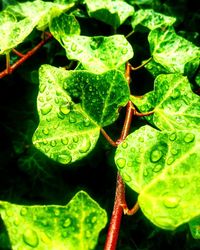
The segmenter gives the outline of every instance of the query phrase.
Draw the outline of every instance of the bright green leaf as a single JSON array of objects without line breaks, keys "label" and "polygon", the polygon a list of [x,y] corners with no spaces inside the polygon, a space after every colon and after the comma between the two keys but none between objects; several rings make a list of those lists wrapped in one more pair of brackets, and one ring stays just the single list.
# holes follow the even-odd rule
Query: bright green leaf
[{"label": "bright green leaf", "polygon": [[192,219],[189,223],[189,227],[192,235],[194,239],[200,239],[200,217],[199,217]]},{"label": "bright green leaf", "polygon": [[109,125],[117,119],[118,115],[118,108],[125,105],[129,99],[129,90],[128,85],[123,75],[118,71],[109,71],[101,75],[94,74],[86,71],[67,71],[63,69],[59,69],[48,65],[43,65],[40,70],[40,90],[38,96],[38,109],[40,120],[39,126],[33,137],[33,142],[36,147],[46,155],[54,160],[64,164],[68,164],[84,157],[93,149],[99,137],[100,127]]},{"label": "bright green leaf", "polygon": [[[10,50],[18,45],[23,42],[26,37],[31,33],[34,28],[35,24],[35,20],[32,20],[28,18],[25,18],[19,21],[17,21],[15,17],[10,13],[6,11],[2,11],[4,12],[0,12],[0,55],[3,54],[9,53]],[[26,27],[26,29],[23,28]]]},{"label": "bright green leaf", "polygon": [[21,17],[27,17],[31,19],[32,20],[37,20],[37,29],[40,30],[44,31],[48,26],[52,18],[56,16],[59,16],[61,13],[66,11],[73,7],[74,3],[69,3],[64,5],[50,2],[45,2],[40,0],[36,0],[32,2],[29,1],[15,5],[8,6],[7,10],[9,11],[15,15]]},{"label": "bright green leaf", "polygon": [[200,133],[196,130],[174,131],[165,131],[161,132],[146,125],[137,130],[128,136],[123,143],[118,146],[115,157],[116,164],[124,181],[134,190],[140,193],[139,198],[139,204],[146,217],[159,227],[172,230],[180,225],[189,221],[200,214],[200,206],[199,202],[200,198],[199,188],[200,178],[199,167],[200,157],[199,153],[200,147]]},{"label": "bright green leaf", "polygon": [[102,73],[111,69],[117,69],[126,62],[133,57],[133,51],[131,46],[128,42],[123,35],[115,35],[108,37],[99,36],[95,37],[80,36],[76,35],[72,35],[70,36],[66,36],[62,38],[62,43],[66,51],[68,58],[74,60],[78,60],[83,66],[86,70],[96,73]]},{"label": "bright green leaf", "polygon": [[78,22],[74,16],[72,15],[68,15],[64,13],[52,19],[50,26],[50,31],[55,38],[62,44],[62,39],[68,35],[75,35],[73,34],[79,35],[80,33],[80,26]]},{"label": "bright green leaf", "polygon": [[155,29],[159,27],[163,27],[170,26],[174,24],[176,20],[176,18],[168,16],[165,15],[154,11],[153,9],[141,9],[134,13],[132,21],[132,26],[134,30],[138,24],[145,27],[151,30]]},{"label": "bright green leaf", "polygon": [[[191,75],[194,74],[199,64],[200,48],[197,47],[190,42],[180,36],[177,35],[172,27],[168,27],[168,28],[164,30],[160,28],[155,29],[150,32],[148,38],[150,46],[151,53],[155,61],[160,64],[167,69],[168,73],[186,73]],[[190,70],[187,70],[189,66]]]},{"label": "bright green leaf", "polygon": [[154,61],[156,60],[151,60],[149,63],[144,66],[153,76],[153,77],[157,77],[160,74],[167,74],[168,72],[168,70],[160,64],[156,62]]},{"label": "bright green leaf", "polygon": [[73,250],[79,249],[84,250],[94,249],[97,242],[99,232],[105,225],[107,221],[107,217],[106,212],[86,193],[80,190],[66,206],[53,205],[41,206],[31,206],[17,205],[1,201],[0,204],[0,212],[7,229],[13,250],[28,250],[32,249],[43,250],[56,250],[54,249],[64,250],[68,249]]},{"label": "bright green leaf", "polygon": [[134,7],[130,5],[123,1],[119,0],[107,0],[97,1],[89,0],[85,0],[85,2],[87,6],[89,15],[101,21],[113,26],[115,28],[119,27],[129,16],[133,15],[134,11]]},{"label": "bright green leaf", "polygon": [[167,130],[179,129],[182,130],[190,128],[194,128],[199,129],[200,119],[200,97],[192,92],[190,85],[186,77],[178,74],[169,74],[167,75],[160,75],[156,78],[155,83],[154,91],[148,93],[146,97],[140,98],[135,97],[131,97],[131,99],[139,109],[142,112],[146,112],[151,110],[154,105],[153,124],[162,130],[166,129]]}]

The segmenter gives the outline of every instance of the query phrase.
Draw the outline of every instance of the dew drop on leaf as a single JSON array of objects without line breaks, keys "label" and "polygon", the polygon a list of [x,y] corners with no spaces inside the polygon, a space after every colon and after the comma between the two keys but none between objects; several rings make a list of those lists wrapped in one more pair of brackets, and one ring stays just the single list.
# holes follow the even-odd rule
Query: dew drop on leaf
[{"label": "dew drop on leaf", "polygon": [[60,108],[60,112],[66,115],[70,112],[70,110],[67,105],[61,105]]},{"label": "dew drop on leaf", "polygon": [[46,87],[46,85],[45,84],[41,84],[39,87],[39,92],[42,93],[45,91]]},{"label": "dew drop on leaf", "polygon": [[171,156],[167,159],[167,164],[170,165],[174,162],[175,158]]},{"label": "dew drop on leaf", "polygon": [[60,210],[59,209],[55,209],[54,212],[55,216],[59,216],[60,214]]},{"label": "dew drop on leaf", "polygon": [[81,147],[79,151],[80,153],[84,153],[88,152],[89,148],[90,150],[91,144],[91,143],[89,139],[87,141],[86,140],[84,145],[81,145]]},{"label": "dew drop on leaf", "polygon": [[157,149],[156,149],[152,151],[150,155],[150,159],[152,163],[153,162],[154,163],[159,161],[163,155],[162,151]]},{"label": "dew drop on leaf", "polygon": [[21,216],[25,216],[28,212],[27,208],[23,207],[22,209],[21,207],[20,214]]},{"label": "dew drop on leaf", "polygon": [[184,140],[186,143],[190,143],[190,142],[194,141],[195,135],[191,133],[187,133],[184,138]]},{"label": "dew drop on leaf", "polygon": [[178,89],[174,89],[173,94],[172,92],[171,98],[175,100],[176,99],[180,97],[180,91]]},{"label": "dew drop on leaf", "polygon": [[158,164],[156,165],[155,166],[153,169],[153,173],[154,171],[156,173],[160,171],[163,167],[161,164]]},{"label": "dew drop on leaf", "polygon": [[69,164],[72,160],[72,158],[70,154],[66,153],[67,154],[63,154],[59,155],[57,159],[60,163],[65,164]]},{"label": "dew drop on leaf", "polygon": [[44,135],[48,135],[49,133],[49,129],[48,128],[44,128],[42,131]]},{"label": "dew drop on leaf", "polygon": [[78,143],[79,139],[79,137],[78,136],[74,136],[73,138],[73,142],[76,143]]},{"label": "dew drop on leaf", "polygon": [[148,170],[145,168],[143,174],[144,177],[147,177],[149,174]]},{"label": "dew drop on leaf", "polygon": [[64,221],[63,226],[65,228],[66,228],[70,226],[71,224],[71,220],[72,219],[68,218]]},{"label": "dew drop on leaf", "polygon": [[71,47],[71,49],[74,53],[77,49],[77,46],[74,42]]},{"label": "dew drop on leaf", "polygon": [[37,234],[34,230],[30,229],[27,229],[23,235],[23,241],[28,245],[34,248],[36,248],[37,247],[39,243],[39,239]]},{"label": "dew drop on leaf", "polygon": [[121,146],[122,146],[125,150],[128,146],[127,142],[123,142]]},{"label": "dew drop on leaf", "polygon": [[75,117],[71,116],[69,118],[69,122],[72,123],[76,123],[76,121],[77,121]]},{"label": "dew drop on leaf", "polygon": [[174,132],[169,135],[169,140],[174,141],[177,137],[176,132]]},{"label": "dew drop on leaf", "polygon": [[90,121],[88,120],[84,120],[83,122],[85,127],[89,127],[90,123]]},{"label": "dew drop on leaf", "polygon": [[62,137],[61,142],[63,145],[67,145],[69,141],[68,138],[63,138]]},{"label": "dew drop on leaf", "polygon": [[123,158],[118,158],[116,161],[117,166],[121,169],[125,167],[126,163],[126,160]]},{"label": "dew drop on leaf", "polygon": [[125,54],[123,55],[127,54],[128,50],[127,48],[123,48],[122,53],[123,54]]},{"label": "dew drop on leaf", "polygon": [[52,109],[52,105],[50,104],[45,104],[41,109],[42,116],[43,115],[47,115]]},{"label": "dew drop on leaf", "polygon": [[181,200],[179,196],[172,196],[167,193],[167,194],[164,195],[163,199],[163,203],[165,207],[170,208],[175,208],[180,204],[180,200]]},{"label": "dew drop on leaf", "polygon": [[123,173],[122,177],[125,182],[130,182],[131,181],[131,177],[126,173]]},{"label": "dew drop on leaf", "polygon": [[94,215],[91,220],[92,223],[96,223],[97,219],[96,215],[95,217]]},{"label": "dew drop on leaf", "polygon": [[54,140],[53,139],[50,143],[51,146],[54,147],[56,146],[57,142]]}]

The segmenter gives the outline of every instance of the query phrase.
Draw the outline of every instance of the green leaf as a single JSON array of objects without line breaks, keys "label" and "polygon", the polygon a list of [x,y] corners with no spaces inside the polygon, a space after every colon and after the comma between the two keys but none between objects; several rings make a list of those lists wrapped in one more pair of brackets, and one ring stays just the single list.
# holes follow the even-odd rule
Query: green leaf
[{"label": "green leaf", "polygon": [[[160,28],[155,29],[150,32],[148,38],[150,46],[151,53],[155,61],[160,64],[167,69],[168,73],[186,73],[191,75],[194,74],[199,64],[200,48],[197,47],[190,42],[180,36],[177,35],[172,27],[168,27],[168,28],[164,30]],[[188,67],[191,67],[190,71],[188,73]],[[189,65],[192,64],[192,67]]]},{"label": "green leaf", "polygon": [[149,63],[144,66],[153,76],[153,77],[157,77],[160,74],[167,74],[168,72],[168,71],[165,67],[160,64],[156,62],[154,61],[156,60],[151,60]]},{"label": "green leaf", "polygon": [[132,21],[132,25],[133,29],[136,29],[136,26],[139,25],[143,26],[151,30],[155,29],[159,27],[163,27],[170,26],[174,24],[176,20],[176,18],[168,16],[165,15],[154,11],[153,9],[140,9],[134,13]]},{"label": "green leaf", "polygon": [[154,91],[148,93],[146,97],[141,98],[131,97],[131,99],[139,109],[142,112],[147,112],[151,110],[154,105],[153,124],[162,130],[172,130],[177,129],[182,130],[190,128],[194,128],[199,129],[200,119],[200,97],[192,92],[190,85],[186,77],[178,74],[169,74],[167,75],[160,75],[156,78],[155,83]]},{"label": "green leaf", "polygon": [[63,45],[62,42],[63,37],[67,36],[68,35],[75,35],[73,34],[79,35],[80,33],[80,26],[78,22],[74,16],[72,15],[68,15],[64,13],[52,19],[50,26],[50,31],[55,38]]},{"label": "green leaf", "polygon": [[94,249],[97,242],[99,232],[105,225],[107,221],[107,217],[106,212],[86,193],[80,190],[66,206],[53,205],[41,206],[43,205],[31,206],[17,205],[1,201],[0,204],[0,210],[1,216],[6,226],[12,246],[12,250],[17,250],[21,249],[26,250],[32,249],[43,250],[56,250],[54,249],[64,250],[68,249],[73,250],[79,249],[81,250]]},{"label": "green leaf", "polygon": [[[18,45],[23,42],[26,37],[31,33],[34,28],[35,24],[35,20],[32,20],[28,18],[25,18],[19,21],[17,21],[15,17],[10,13],[6,11],[2,11],[4,12],[0,12],[0,55],[9,53],[10,50]],[[26,29],[23,28],[26,27]]]},{"label": "green leaf", "polygon": [[200,239],[200,217],[199,217],[192,219],[189,223],[189,227],[192,235],[194,239]]},{"label": "green leaf", "polygon": [[33,137],[33,142],[36,147],[46,155],[54,160],[64,164],[68,164],[84,157],[93,149],[99,137],[100,127],[108,125],[114,122],[118,116],[118,107],[126,105],[129,99],[129,90],[127,82],[121,72],[113,70],[100,75],[95,74],[85,71],[67,71],[63,69],[59,69],[48,65],[43,65],[40,69],[40,89],[37,102],[40,121],[39,125]]},{"label": "green leaf", "polygon": [[7,7],[7,10],[17,16],[22,17],[27,17],[31,19],[32,20],[37,20],[37,29],[43,31],[47,28],[52,18],[56,17],[54,16],[59,16],[61,13],[66,11],[73,7],[74,3],[69,3],[64,5],[50,2],[44,2],[40,0],[36,0],[32,2],[28,1],[23,3],[19,3],[16,5],[12,5]]},{"label": "green leaf", "polygon": [[85,0],[85,2],[87,6],[89,15],[101,21],[114,27],[114,28],[118,28],[129,16],[133,15],[134,11],[134,7],[130,5],[123,1],[119,0],[107,0],[97,1],[89,0]]},{"label": "green leaf", "polygon": [[72,60],[78,60],[83,66],[87,70],[96,73],[102,73],[111,69],[116,69],[123,65],[126,62],[133,57],[133,51],[131,46],[128,42],[123,35],[115,35],[108,37],[100,36],[92,37],[73,35],[69,36],[62,37],[62,43],[66,51],[68,58]]},{"label": "green leaf", "polygon": [[200,198],[199,188],[200,178],[199,167],[200,157],[199,153],[200,147],[200,135],[199,130],[171,131],[159,131],[147,125],[137,130],[128,136],[123,143],[118,146],[115,157],[116,164],[124,181],[134,190],[139,193],[139,204],[146,217],[159,227],[172,230],[180,225],[189,221],[200,214],[200,206],[199,202]]}]

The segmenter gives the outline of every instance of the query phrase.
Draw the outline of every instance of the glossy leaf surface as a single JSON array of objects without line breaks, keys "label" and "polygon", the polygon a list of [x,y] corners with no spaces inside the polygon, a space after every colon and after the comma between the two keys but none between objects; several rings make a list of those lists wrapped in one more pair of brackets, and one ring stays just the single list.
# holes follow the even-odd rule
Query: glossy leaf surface
[{"label": "glossy leaf surface", "polygon": [[[154,91],[150,92],[145,96],[141,98],[131,97],[131,99],[139,109],[142,112],[146,112],[151,110],[154,105],[153,124],[162,130],[166,129],[167,130],[179,129],[182,130],[190,128],[194,128],[199,129],[200,119],[200,97],[192,92],[190,85],[186,77],[184,77],[178,74],[170,74],[166,75],[160,75],[156,78],[155,83]],[[151,118],[147,118],[148,120]]]},{"label": "glossy leaf surface", "polygon": [[[33,142],[36,147],[49,157],[56,161],[64,164],[68,164],[84,157],[93,149],[98,139],[101,126],[105,126],[111,124],[117,119],[119,106],[124,106],[127,102],[129,98],[129,91],[127,83],[123,75],[118,71],[109,71],[101,75],[97,75],[86,71],[67,71],[63,69],[59,69],[48,65],[43,65],[40,70],[40,90],[38,96],[38,109],[40,120],[39,126],[33,137]],[[116,92],[120,89],[120,94],[116,96]]]},{"label": "glossy leaf surface", "polygon": [[79,249],[81,250],[94,249],[97,242],[99,232],[105,225],[107,221],[107,216],[105,211],[92,199],[91,199],[87,193],[79,191],[66,206],[53,205],[39,206],[31,206],[17,205],[6,202],[0,201],[0,212],[7,229],[13,250],[28,250],[32,249],[43,250],[56,250],[54,249],[64,250],[68,249],[73,250]]},{"label": "glossy leaf surface", "polygon": [[112,69],[116,69],[118,68],[131,58],[133,57],[133,51],[131,46],[123,35],[115,35],[108,37],[101,36],[93,37],[81,36],[75,35],[70,36],[66,36],[62,38],[62,44],[66,51],[67,57],[70,59],[79,61],[83,66],[86,70],[96,73],[102,73],[108,70]]},{"label": "glossy leaf surface", "polygon": [[132,26],[134,30],[138,24],[145,27],[151,30],[155,29],[159,27],[164,27],[173,25],[176,20],[174,17],[167,16],[163,14],[156,12],[152,9],[140,9],[134,13],[133,17]]},{"label": "glossy leaf surface", "polygon": [[150,32],[148,38],[150,46],[151,53],[155,61],[165,67],[169,73],[185,73],[193,75],[199,64],[200,49],[187,40],[177,35],[172,27],[168,27],[168,28],[164,30],[160,28],[155,29]]},{"label": "glossy leaf surface", "polygon": [[200,158],[199,154],[200,144],[200,134],[198,130],[172,131],[165,131],[161,132],[146,125],[137,130],[128,136],[122,144],[120,144],[116,152],[115,159],[116,164],[125,182],[134,190],[140,193],[139,198],[139,204],[146,217],[159,227],[172,230],[184,223],[189,221],[200,214],[200,207],[199,202],[200,196],[198,183],[200,182],[199,166]]},{"label": "glossy leaf surface", "polygon": [[116,1],[108,0],[97,1],[89,0],[85,0],[85,2],[87,6],[89,15],[101,21],[113,26],[115,28],[119,27],[129,16],[133,15],[134,11],[134,7],[121,0],[114,0]]},{"label": "glossy leaf surface", "polygon": [[[18,45],[23,42],[26,37],[31,33],[34,28],[35,24],[36,24],[35,19],[32,20],[28,18],[25,18],[19,21],[15,18],[15,16],[10,13],[6,11],[2,11],[4,12],[0,12],[0,55],[3,54],[9,53],[10,50]],[[23,28],[26,27],[26,29]]]}]

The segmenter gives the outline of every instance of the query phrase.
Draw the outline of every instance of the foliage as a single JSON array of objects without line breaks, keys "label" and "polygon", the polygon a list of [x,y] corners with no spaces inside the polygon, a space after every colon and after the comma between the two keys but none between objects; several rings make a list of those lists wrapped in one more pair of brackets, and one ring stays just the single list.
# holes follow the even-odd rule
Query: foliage
[{"label": "foliage", "polygon": [[[1,216],[0,249],[4,250],[33,249],[102,249],[106,233],[103,229],[111,212],[115,171],[119,172],[128,189],[127,199],[130,203],[137,199],[142,213],[134,215],[139,222],[137,226],[133,218],[125,219],[126,224],[122,229],[118,245],[119,249],[161,249],[165,244],[164,236],[158,243],[156,239],[163,228],[167,231],[167,242],[173,241],[182,230],[182,236],[186,234],[188,241],[183,245],[175,244],[174,249],[194,249],[199,244],[200,234],[200,221],[199,192],[200,174],[199,170],[200,120],[199,76],[200,48],[196,38],[199,34],[198,25],[187,21],[190,14],[197,20],[197,10],[188,9],[188,0],[179,0],[174,7],[171,0],[163,1],[131,1],[113,0],[93,1],[89,0],[79,1],[58,0],[54,1],[17,1],[3,0],[0,15],[0,62],[3,66],[5,54],[7,62],[7,71],[2,71],[2,96],[9,96],[5,102],[1,100],[2,120],[0,124],[2,128],[1,175],[0,212]],[[20,49],[22,59],[30,57],[29,50],[36,47],[42,36],[41,51],[10,76],[3,77],[9,73],[9,64],[14,65],[19,59],[13,53],[13,49]],[[129,135],[115,142],[110,139],[105,130],[114,138],[118,138],[122,125],[131,126]],[[133,66],[142,63],[147,64],[137,71],[128,72],[128,60]],[[125,109],[130,111],[133,116],[133,124],[128,123],[124,115]],[[133,241],[129,234],[135,233],[147,239]],[[111,144],[118,146],[115,150],[102,138],[101,132]],[[152,245],[147,242],[148,237],[156,240]],[[143,225],[150,234],[144,237]],[[53,40],[47,43],[46,36]]]}]

